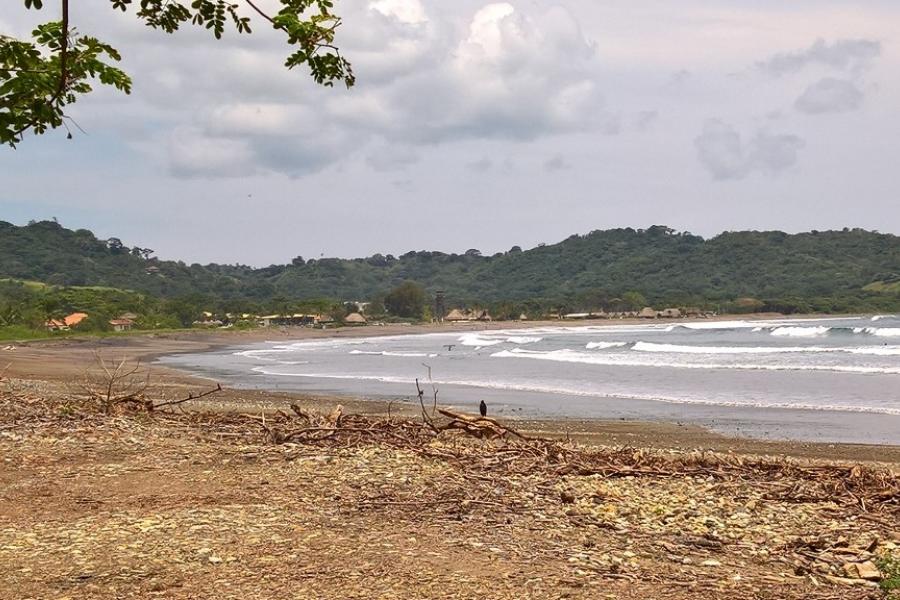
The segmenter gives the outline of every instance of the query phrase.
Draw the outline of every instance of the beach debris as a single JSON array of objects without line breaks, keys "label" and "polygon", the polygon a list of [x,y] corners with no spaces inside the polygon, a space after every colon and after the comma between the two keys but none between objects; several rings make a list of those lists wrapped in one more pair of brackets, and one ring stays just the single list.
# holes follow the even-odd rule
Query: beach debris
[{"label": "beach debris", "polygon": [[150,397],[151,370],[143,365],[139,359],[130,360],[126,356],[116,360],[108,360],[99,352],[95,352],[93,365],[84,371],[83,375],[72,387],[73,396],[85,398],[88,402],[107,414],[123,410],[137,410],[152,412],[159,409],[176,407],[193,400],[197,400],[222,391],[221,384],[216,384],[215,388],[197,393],[191,391],[184,397],[171,400],[156,400]]},{"label": "beach debris", "polygon": [[[356,415],[341,408],[312,410],[295,403],[257,413],[121,410],[105,415],[94,402],[65,410],[69,398],[48,398],[46,383],[6,379],[0,389],[0,464],[7,466],[0,520],[0,584],[23,598],[103,595],[89,586],[116,583],[117,594],[140,597],[157,588],[172,598],[201,597],[211,574],[241,597],[260,598],[274,590],[306,597],[390,597],[615,597],[840,599],[881,599],[900,545],[900,485],[896,472],[875,466],[753,457],[697,451],[618,447],[589,447],[548,439],[472,435],[467,428],[491,429],[479,416],[422,404],[434,425],[460,424],[437,432],[421,419]],[[72,560],[47,562],[45,557],[64,554]],[[17,518],[3,520],[5,509]],[[186,395],[170,390],[173,400]],[[115,570],[107,558],[115,552]]]}]

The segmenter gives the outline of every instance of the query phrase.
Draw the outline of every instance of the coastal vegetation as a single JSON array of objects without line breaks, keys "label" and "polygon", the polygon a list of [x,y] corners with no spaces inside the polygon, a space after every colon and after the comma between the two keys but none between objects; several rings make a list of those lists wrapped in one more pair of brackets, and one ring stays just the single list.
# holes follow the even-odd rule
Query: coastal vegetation
[{"label": "coastal vegetation", "polygon": [[244,265],[192,264],[155,258],[153,249],[127,245],[119,238],[100,239],[86,229],[70,230],[51,220],[18,226],[0,221],[0,291],[0,329],[19,332],[40,329],[45,321],[79,310],[92,316],[78,329],[108,331],[110,320],[125,312],[136,314],[135,329],[191,327],[207,312],[214,315],[327,314],[338,320],[364,306],[367,317],[416,320],[431,318],[436,291],[444,291],[446,308],[486,308],[495,319],[531,318],[578,311],[635,311],[647,306],[677,306],[732,313],[883,312],[900,310],[900,237],[859,229],[788,234],[781,232],[727,232],[709,239],[661,226],[595,231],[524,251],[517,247],[488,256],[474,249],[459,254],[414,250],[398,257],[380,254],[354,259],[296,257],[288,264],[256,268]]}]

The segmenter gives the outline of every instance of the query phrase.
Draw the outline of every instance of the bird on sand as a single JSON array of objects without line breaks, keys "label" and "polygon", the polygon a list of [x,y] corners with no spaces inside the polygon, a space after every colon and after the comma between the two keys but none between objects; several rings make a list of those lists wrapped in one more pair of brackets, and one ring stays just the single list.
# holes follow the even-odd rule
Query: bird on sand
[{"label": "bird on sand", "polygon": [[487,415],[487,407],[486,403],[482,400],[479,407],[481,416],[484,417]]}]

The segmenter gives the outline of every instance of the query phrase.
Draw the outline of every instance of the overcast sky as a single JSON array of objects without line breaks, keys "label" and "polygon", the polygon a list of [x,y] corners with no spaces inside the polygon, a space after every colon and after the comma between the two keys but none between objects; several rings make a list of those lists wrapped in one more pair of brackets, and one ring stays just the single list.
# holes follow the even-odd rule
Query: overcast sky
[{"label": "overcast sky", "polygon": [[[469,0],[338,0],[336,8],[345,21],[338,40],[359,78],[353,89],[318,89],[303,71],[289,72],[281,66],[288,50],[277,33],[258,24],[252,36],[229,35],[217,42],[205,31],[185,30],[172,36],[145,28],[131,15],[112,11],[108,0],[83,0],[72,6],[72,23],[118,48],[136,85],[131,97],[104,90],[83,99],[69,111],[86,133],[66,141],[64,131],[28,139],[16,150],[0,149],[0,219],[19,223],[56,216],[65,227],[82,227],[189,262],[283,263],[298,255],[347,257],[425,249],[494,252],[516,245],[528,247],[596,229],[662,224],[707,236],[735,229],[800,230],[861,227],[900,234],[900,1],[582,0],[489,2]],[[35,23],[56,17],[50,7],[38,12],[7,6],[0,14],[0,33],[23,35]]]}]

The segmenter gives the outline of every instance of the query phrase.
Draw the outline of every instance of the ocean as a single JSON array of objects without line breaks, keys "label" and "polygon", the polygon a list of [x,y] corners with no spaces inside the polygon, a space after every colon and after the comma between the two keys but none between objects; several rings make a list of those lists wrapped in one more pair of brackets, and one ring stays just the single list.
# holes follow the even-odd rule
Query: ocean
[{"label": "ocean", "polygon": [[419,377],[430,398],[432,382],[438,389],[441,403],[474,410],[480,400],[488,402],[492,414],[539,418],[664,420],[702,425],[724,433],[764,438],[893,444],[900,443],[900,318],[889,314],[868,317],[674,322],[654,321],[643,324],[584,326],[573,325],[444,333],[263,343],[206,353],[174,355],[160,359],[164,364],[220,380],[234,386],[410,400],[415,397],[415,379]]}]

